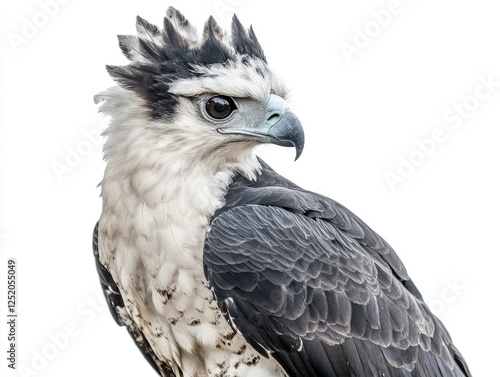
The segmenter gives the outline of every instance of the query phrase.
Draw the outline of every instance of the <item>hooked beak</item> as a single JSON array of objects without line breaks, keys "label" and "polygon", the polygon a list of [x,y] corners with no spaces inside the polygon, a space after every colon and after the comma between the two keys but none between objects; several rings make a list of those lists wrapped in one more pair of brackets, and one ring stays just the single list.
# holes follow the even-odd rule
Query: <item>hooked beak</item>
[{"label": "hooked beak", "polygon": [[267,114],[265,122],[254,127],[239,127],[219,128],[218,132],[224,134],[235,134],[248,136],[249,139],[264,143],[270,143],[287,147],[294,147],[296,151],[295,161],[299,158],[304,148],[305,138],[304,132],[301,124],[298,118],[290,111],[285,107],[286,103],[282,98],[272,94],[269,99],[267,106]]}]

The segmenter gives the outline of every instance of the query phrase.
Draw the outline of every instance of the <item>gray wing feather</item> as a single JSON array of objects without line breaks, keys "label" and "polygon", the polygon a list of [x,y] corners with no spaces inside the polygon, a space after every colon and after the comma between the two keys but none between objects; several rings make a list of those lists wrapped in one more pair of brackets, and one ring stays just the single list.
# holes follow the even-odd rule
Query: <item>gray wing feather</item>
[{"label": "gray wing feather", "polygon": [[204,256],[205,274],[213,289],[219,305],[254,348],[264,355],[276,358],[290,376],[367,376],[376,375],[397,376],[470,376],[467,368],[442,324],[431,314],[398,257],[386,242],[353,214],[332,200],[301,189],[278,175],[263,163],[263,173],[255,183],[238,176],[228,190],[226,205],[214,215],[205,243]]}]

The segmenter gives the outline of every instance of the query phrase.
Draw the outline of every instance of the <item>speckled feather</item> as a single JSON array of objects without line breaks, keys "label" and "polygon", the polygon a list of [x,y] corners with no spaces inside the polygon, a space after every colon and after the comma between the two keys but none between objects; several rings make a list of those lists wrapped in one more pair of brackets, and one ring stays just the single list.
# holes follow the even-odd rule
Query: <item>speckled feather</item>
[{"label": "speckled feather", "polygon": [[162,376],[167,377],[176,377],[168,364],[159,359],[152,349],[144,335],[136,325],[130,318],[127,312],[120,292],[108,270],[103,266],[99,260],[98,241],[98,224],[96,224],[93,234],[93,249],[96,266],[98,272],[101,285],[110,311],[117,324],[121,326],[126,326],[135,343],[151,366]]}]

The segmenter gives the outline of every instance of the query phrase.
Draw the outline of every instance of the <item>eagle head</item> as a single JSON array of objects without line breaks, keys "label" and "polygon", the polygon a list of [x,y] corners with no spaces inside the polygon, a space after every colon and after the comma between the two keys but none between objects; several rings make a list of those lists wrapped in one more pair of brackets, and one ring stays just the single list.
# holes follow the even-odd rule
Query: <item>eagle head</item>
[{"label": "eagle head", "polygon": [[229,161],[251,152],[256,144],[267,143],[295,147],[297,159],[304,147],[304,133],[298,118],[288,109],[286,88],[268,67],[266,58],[252,28],[245,29],[237,17],[233,17],[230,34],[223,31],[212,17],[208,18],[200,37],[193,25],[178,11],[170,6],[163,21],[163,30],[137,16],[137,36],[123,35],[118,36],[120,49],[130,62],[123,66],[106,66],[110,75],[118,85],[95,96],[95,102],[101,104],[100,111],[111,116],[111,123],[106,132],[108,139],[104,148],[105,159],[128,163],[132,168],[140,162],[150,161],[155,153],[178,151],[186,159],[198,159],[202,156]]}]

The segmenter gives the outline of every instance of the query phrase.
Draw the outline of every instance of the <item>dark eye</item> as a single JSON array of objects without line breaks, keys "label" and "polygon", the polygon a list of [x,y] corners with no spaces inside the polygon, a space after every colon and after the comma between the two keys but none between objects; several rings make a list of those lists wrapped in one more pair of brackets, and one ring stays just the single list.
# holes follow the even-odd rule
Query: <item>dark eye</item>
[{"label": "dark eye", "polygon": [[223,119],[228,117],[236,108],[234,101],[230,97],[224,96],[216,96],[209,99],[206,104],[206,110],[209,116],[216,119]]}]

